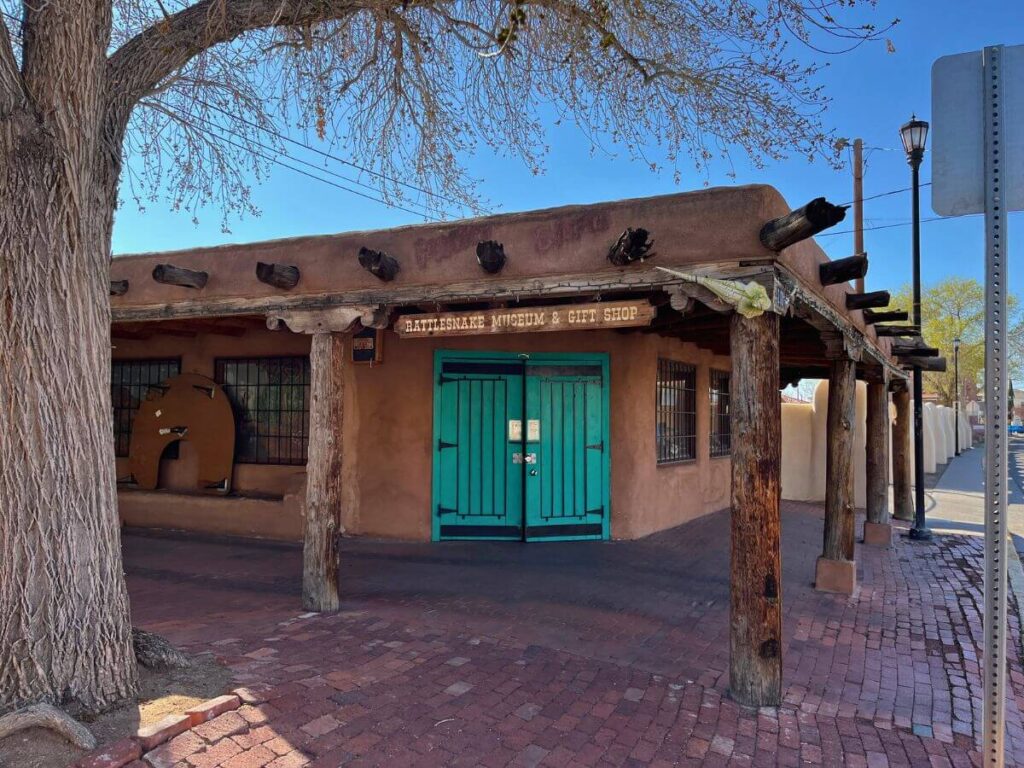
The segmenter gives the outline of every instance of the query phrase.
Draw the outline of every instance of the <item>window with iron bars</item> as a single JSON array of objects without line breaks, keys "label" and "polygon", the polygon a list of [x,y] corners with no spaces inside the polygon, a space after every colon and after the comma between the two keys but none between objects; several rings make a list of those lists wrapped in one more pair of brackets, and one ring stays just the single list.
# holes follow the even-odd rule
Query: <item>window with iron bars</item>
[{"label": "window with iron bars", "polygon": [[[114,360],[112,364],[111,377],[111,386],[115,451],[116,457],[125,457],[129,455],[131,436],[135,415],[139,406],[153,387],[180,373],[180,358],[154,359]],[[178,458],[178,443],[167,446],[164,458]]]},{"label": "window with iron bars", "polygon": [[656,430],[657,464],[665,464],[696,459],[696,366],[659,357],[657,371],[656,394]]},{"label": "window with iron bars", "polygon": [[223,388],[232,404],[236,425],[235,463],[301,465],[306,464],[309,428],[310,369],[308,357],[299,356],[248,358],[219,358],[215,360],[215,379]]},{"label": "window with iron bars", "polygon": [[716,457],[731,455],[730,391],[730,373],[712,369],[710,375],[709,397],[710,401],[710,457]]}]

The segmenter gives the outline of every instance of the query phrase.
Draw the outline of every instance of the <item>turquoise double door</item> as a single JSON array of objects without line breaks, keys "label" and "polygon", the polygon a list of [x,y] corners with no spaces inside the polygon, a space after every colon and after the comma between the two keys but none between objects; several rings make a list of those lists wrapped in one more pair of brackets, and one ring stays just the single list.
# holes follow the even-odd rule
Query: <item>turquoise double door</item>
[{"label": "turquoise double door", "polygon": [[608,360],[606,354],[517,354],[438,351],[435,357],[433,490],[433,535],[435,540],[468,539],[546,541],[609,538]]}]

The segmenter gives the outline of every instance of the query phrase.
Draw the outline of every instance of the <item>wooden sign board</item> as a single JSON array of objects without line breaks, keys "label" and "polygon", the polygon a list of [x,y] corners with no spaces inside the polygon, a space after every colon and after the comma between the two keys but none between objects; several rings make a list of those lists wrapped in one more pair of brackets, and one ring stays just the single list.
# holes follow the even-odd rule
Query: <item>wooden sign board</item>
[{"label": "wooden sign board", "polygon": [[647,300],[634,300],[538,307],[506,308],[488,310],[434,313],[402,316],[395,322],[395,329],[399,336],[406,338],[438,336],[458,336],[503,333],[545,332],[633,327],[649,325],[654,318],[655,309]]}]

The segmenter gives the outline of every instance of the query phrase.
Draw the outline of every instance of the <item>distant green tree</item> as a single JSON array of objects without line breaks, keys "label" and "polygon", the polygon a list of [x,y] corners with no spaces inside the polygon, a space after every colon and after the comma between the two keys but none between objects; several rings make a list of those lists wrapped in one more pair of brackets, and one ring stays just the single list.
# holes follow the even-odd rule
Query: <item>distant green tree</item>
[{"label": "distant green tree", "polygon": [[[949,277],[927,288],[922,293],[922,334],[926,343],[939,349],[948,362],[946,373],[925,373],[925,389],[937,393],[943,404],[952,405],[955,398],[954,339],[960,338],[959,367],[961,383],[970,381],[980,388],[984,365],[985,289],[976,279]],[[1009,369],[1016,372],[1024,368],[1024,323],[1017,298],[1011,295],[1009,299],[1011,333],[1007,335],[1008,344]],[[905,286],[892,296],[890,308],[905,310],[912,313],[912,291],[910,286]]]}]

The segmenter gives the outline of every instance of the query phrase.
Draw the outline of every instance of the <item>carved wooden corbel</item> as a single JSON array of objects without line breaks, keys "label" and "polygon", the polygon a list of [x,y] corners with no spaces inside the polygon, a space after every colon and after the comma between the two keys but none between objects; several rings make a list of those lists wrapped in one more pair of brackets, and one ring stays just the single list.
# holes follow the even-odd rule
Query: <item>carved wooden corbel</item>
[{"label": "carved wooden corbel", "polygon": [[267,327],[272,330],[279,330],[283,326],[295,333],[309,334],[335,332],[346,332],[365,315],[372,314],[376,308],[367,306],[345,306],[321,310],[301,311],[283,311],[267,315]]}]

